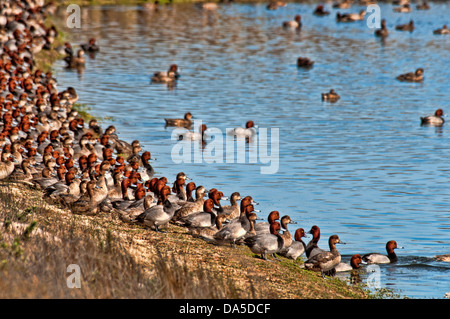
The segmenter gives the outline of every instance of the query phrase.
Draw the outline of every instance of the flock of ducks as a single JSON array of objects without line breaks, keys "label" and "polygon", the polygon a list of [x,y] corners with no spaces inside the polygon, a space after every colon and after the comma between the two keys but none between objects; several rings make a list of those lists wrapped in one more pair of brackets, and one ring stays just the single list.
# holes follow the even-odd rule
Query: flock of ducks
[{"label": "flock of ducks", "polygon": [[[337,271],[359,268],[361,263],[384,263],[397,261],[394,249],[399,248],[395,241],[389,241],[386,246],[387,256],[376,254],[354,255],[350,265],[343,265],[336,244],[343,244],[336,234],[328,238],[329,250],[319,249],[320,229],[314,225],[309,232],[313,237],[307,244],[302,240],[307,236],[303,228],[296,229],[293,237],[288,229],[290,224],[296,224],[288,215],[280,216],[279,211],[271,211],[266,221],[261,221],[255,208],[258,203],[250,196],[242,196],[238,191],[230,195],[230,205],[224,205],[220,202],[229,199],[219,190],[197,185],[181,171],[171,183],[167,177],[155,177],[155,171],[150,163],[153,159],[150,152],[143,150],[139,141],[135,140],[130,143],[120,139],[113,125],[103,129],[95,119],[86,124],[79,114],[71,108],[79,98],[74,88],[58,91],[56,81],[50,72],[46,73],[34,68],[32,56],[46,47],[52,50],[51,43],[57,32],[56,27],[44,28],[41,23],[47,15],[53,13],[53,6],[41,6],[41,0],[35,0],[20,4],[13,0],[2,5],[1,17],[7,18],[1,27],[8,40],[2,43],[0,66],[0,82],[3,87],[0,97],[1,114],[0,133],[1,160],[0,165],[0,179],[24,183],[41,189],[49,200],[68,207],[74,214],[95,215],[101,212],[117,214],[124,222],[142,225],[160,233],[171,224],[184,226],[191,235],[217,245],[246,245],[254,253],[269,261],[268,254],[278,259],[277,255],[296,260],[305,253],[307,259],[302,267],[319,272],[332,275]],[[63,49],[69,66],[79,63],[85,52],[99,52],[95,39],[91,39],[74,55],[70,44],[66,43]],[[168,71],[155,73],[151,79],[161,84],[179,79],[177,65],[171,65]],[[230,134],[245,138],[256,134],[255,123],[249,120],[244,127],[234,129]],[[191,127],[193,117],[190,112],[180,119],[165,119],[166,126]],[[441,110],[432,117],[421,118],[423,122],[434,122],[443,114]],[[340,98],[332,89],[322,99],[329,100]],[[202,139],[207,127],[203,126],[199,137],[187,136],[183,138]]]}]

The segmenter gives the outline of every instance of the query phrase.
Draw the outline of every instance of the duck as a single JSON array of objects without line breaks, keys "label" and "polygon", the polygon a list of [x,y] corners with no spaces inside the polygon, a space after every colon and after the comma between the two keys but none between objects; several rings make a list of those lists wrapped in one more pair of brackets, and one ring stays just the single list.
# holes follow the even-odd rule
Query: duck
[{"label": "duck", "polygon": [[77,55],[75,56],[69,55],[64,58],[67,68],[77,68],[84,67],[85,65],[85,61],[84,54],[85,54],[84,50],[81,49],[77,51]]},{"label": "duck", "polygon": [[248,215],[254,212],[254,207],[252,204],[248,204],[244,207],[241,206],[241,213],[240,217],[231,221],[227,224],[214,235],[214,239],[216,244],[221,245],[230,244],[231,247],[236,247],[236,242],[245,236],[250,229],[250,222],[248,218]]},{"label": "duck", "polygon": [[207,136],[207,132],[206,132],[208,129],[206,125],[207,124],[203,124],[199,126],[199,132],[187,131],[180,135],[179,136],[179,140],[192,141],[200,141],[204,142],[206,140]]},{"label": "duck", "polygon": [[166,198],[170,193],[170,187],[166,186],[162,189],[161,197],[158,204],[149,208],[135,218],[134,221],[138,222],[148,227],[153,228],[157,232],[166,232],[160,230],[159,227],[168,224],[175,212],[175,208],[170,201]]},{"label": "duck", "polygon": [[366,10],[362,10],[358,13],[349,13],[341,14],[339,11],[336,15],[336,18],[337,22],[351,22],[363,20],[366,14]]},{"label": "duck", "polygon": [[193,116],[190,112],[185,113],[185,114],[183,119],[170,119],[166,118],[165,120],[166,124],[164,125],[169,126],[182,127],[189,128],[192,126],[193,122],[192,120]]},{"label": "duck", "polygon": [[281,7],[285,7],[288,5],[284,2],[280,1],[272,1],[266,5],[266,9],[269,10],[275,10]]},{"label": "duck", "polygon": [[95,194],[94,192],[96,188],[98,188],[96,180],[92,180],[87,183],[86,187],[86,192],[78,199],[74,202],[70,204],[70,208],[73,214],[77,214],[90,215],[94,215],[99,212],[99,208],[98,203],[95,199]]},{"label": "duck", "polygon": [[199,238],[203,239],[207,241],[214,241],[214,234],[216,234],[223,226],[227,219],[227,217],[225,214],[221,214],[216,217],[215,221],[215,225],[214,225],[207,227],[189,227],[189,234],[193,236],[195,238]]},{"label": "duck", "polygon": [[232,205],[228,205],[222,206],[221,213],[226,214],[227,218],[231,220],[236,218],[239,217],[240,213],[240,206],[237,202],[241,200],[240,192],[233,192],[230,197],[230,204]]},{"label": "duck", "polygon": [[402,13],[410,13],[411,11],[411,7],[409,3],[405,3],[407,4],[404,4],[398,7],[393,8],[394,13],[395,12]]},{"label": "duck", "polygon": [[252,252],[259,255],[262,259],[267,260],[267,254],[271,254],[275,259],[279,259],[274,255],[282,249],[284,245],[284,241],[283,237],[279,233],[281,227],[280,223],[276,221],[270,225],[270,234],[261,234],[247,237],[244,241],[245,245],[249,247]]},{"label": "duck", "polygon": [[170,65],[169,70],[166,72],[161,71],[155,72],[151,78],[151,81],[155,83],[171,83],[177,80],[181,76],[178,72],[178,68],[177,64],[174,64]]},{"label": "duck", "polygon": [[422,68],[418,68],[415,72],[411,72],[403,74],[400,75],[395,78],[398,80],[404,82],[422,82],[424,78],[423,77],[424,69]]},{"label": "duck", "polygon": [[330,251],[325,251],[315,255],[309,258],[305,261],[304,266],[305,269],[315,271],[320,271],[323,278],[325,278],[325,273],[330,273],[332,276],[335,272],[335,267],[339,264],[341,260],[341,256],[335,245],[338,244],[343,244],[338,235],[333,235],[329,237],[329,245]]},{"label": "duck", "polygon": [[95,53],[93,52],[98,52],[100,49],[98,45],[96,43],[96,39],[94,38],[90,38],[88,42],[80,45],[84,52]]},{"label": "duck", "polygon": [[180,208],[176,211],[172,219],[173,222],[177,223],[181,223],[181,220],[187,216],[201,211],[203,207],[205,201],[204,197],[208,192],[204,186],[198,186],[196,189],[196,200],[193,202],[188,202],[186,203]]},{"label": "duck", "polygon": [[306,57],[298,57],[297,60],[297,67],[307,68],[311,68],[313,66],[315,62],[310,59]]},{"label": "duck", "polygon": [[257,134],[256,127],[254,121],[250,120],[246,122],[245,128],[241,127],[237,127],[229,131],[229,134],[238,138],[243,138],[252,139]]},{"label": "duck", "polygon": [[365,263],[362,259],[361,255],[360,254],[356,254],[351,257],[350,264],[349,264],[342,262],[341,262],[335,267],[335,271],[338,272],[343,272],[355,270],[360,268],[360,264]]},{"label": "duck", "polygon": [[334,8],[343,9],[349,9],[351,7],[353,0],[345,0],[341,2],[334,3],[332,7]]},{"label": "duck", "polygon": [[277,253],[280,255],[289,259],[296,260],[306,251],[306,245],[303,241],[302,239],[303,237],[307,238],[307,237],[303,228],[299,228],[295,231],[294,235],[294,239],[295,239],[289,247],[284,247]]},{"label": "duck", "polygon": [[337,101],[340,99],[340,95],[336,93],[334,89],[329,89],[331,90],[327,93],[322,93],[322,101],[336,102]]},{"label": "duck", "polygon": [[386,246],[386,250],[388,254],[387,256],[379,253],[372,253],[366,254],[362,256],[362,260],[368,263],[369,264],[384,264],[393,263],[397,261],[397,256],[394,250],[398,248],[401,249],[404,247],[397,246],[397,242],[393,240],[387,242]]},{"label": "duck", "polygon": [[212,199],[207,199],[204,203],[203,210],[204,211],[188,215],[187,217],[181,220],[186,227],[210,227],[215,225],[218,214],[214,209],[214,203]]},{"label": "duck", "polygon": [[306,257],[309,258],[319,253],[321,253],[325,251],[317,246],[320,239],[320,229],[318,226],[314,225],[308,233],[312,234],[314,236],[313,237],[308,243],[305,250]]},{"label": "duck", "polygon": [[255,230],[257,234],[270,233],[270,225],[276,221],[280,219],[280,215],[278,211],[274,211],[270,212],[267,219],[269,221],[265,222],[262,222],[256,223],[255,228]]},{"label": "duck", "polygon": [[285,28],[301,29],[302,25],[301,19],[301,15],[297,14],[296,16],[295,14],[294,20],[286,21],[282,23],[282,26]]},{"label": "duck", "polygon": [[446,262],[450,262],[450,254],[446,254],[442,255],[435,255],[437,256],[433,257],[439,261]]},{"label": "duck", "polygon": [[405,24],[399,25],[396,26],[395,29],[401,31],[406,31],[413,32],[415,27],[414,28],[414,24],[413,20],[410,20],[409,23]]},{"label": "duck", "polygon": [[428,125],[437,126],[441,126],[443,125],[445,121],[443,117],[444,114],[442,109],[437,109],[434,114],[434,115],[422,117],[420,118],[421,120],[421,125]]},{"label": "duck", "polygon": [[150,1],[146,3],[142,6],[144,10],[149,11],[158,11],[159,9],[159,2],[160,1],[156,0],[152,2],[150,2]]},{"label": "duck", "polygon": [[284,215],[280,220],[281,227],[280,231],[282,231],[281,236],[282,236],[284,241],[283,248],[287,248],[288,247],[292,244],[293,240],[292,241],[292,236],[288,229],[288,224],[297,224],[296,222],[291,219],[289,215]]},{"label": "duck", "polygon": [[314,11],[313,14],[317,16],[322,16],[329,15],[330,13],[329,11],[325,11],[324,6],[322,5],[318,5]]},{"label": "duck", "polygon": [[434,30],[433,33],[434,34],[450,34],[450,29],[448,29],[447,25],[443,25],[443,27],[439,29]]},{"label": "duck", "polygon": [[196,189],[197,187],[195,183],[193,182],[189,182],[186,186],[186,190],[187,202],[195,202],[195,199],[193,193]]},{"label": "duck", "polygon": [[374,34],[375,34],[375,36],[383,38],[387,37],[389,33],[386,25],[386,21],[387,20],[383,19],[381,21],[381,28],[376,30]]},{"label": "duck", "polygon": [[10,152],[3,151],[1,155],[0,170],[0,180],[6,179],[7,178],[13,173],[15,169],[15,165],[13,157],[12,157]]},{"label": "duck", "polygon": [[204,10],[213,11],[211,10],[216,10],[218,7],[217,3],[211,2],[201,3],[201,8]]},{"label": "duck", "polygon": [[430,4],[429,6],[428,2],[425,1],[421,4],[417,4],[416,7],[417,10],[429,10],[430,8]]}]

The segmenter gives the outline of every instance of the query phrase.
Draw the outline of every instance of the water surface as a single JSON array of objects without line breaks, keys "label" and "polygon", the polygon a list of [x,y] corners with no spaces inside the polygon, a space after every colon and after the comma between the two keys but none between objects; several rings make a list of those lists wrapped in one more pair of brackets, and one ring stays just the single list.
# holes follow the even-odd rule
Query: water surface
[{"label": "water surface", "polygon": [[[375,37],[364,21],[346,24],[335,22],[336,9],[329,8],[331,16],[313,17],[314,4],[292,4],[275,11],[267,11],[264,4],[241,4],[223,5],[215,12],[206,12],[193,5],[175,5],[163,8],[158,12],[146,12],[139,7],[111,6],[82,8],[82,29],[71,31],[71,42],[78,45],[93,36],[97,38],[102,51],[93,58],[88,58],[84,73],[64,69],[63,61],[56,63],[55,70],[60,89],[72,86],[78,90],[81,102],[91,106],[91,113],[103,119],[102,126],[115,125],[121,137],[129,141],[138,138],[157,160],[154,164],[157,174],[173,180],[179,171],[184,171],[199,185],[219,188],[228,196],[235,191],[251,196],[260,203],[261,216],[266,217],[272,209],[290,215],[305,231],[318,224],[322,231],[320,246],[327,249],[327,237],[337,233],[347,244],[339,247],[345,261],[354,253],[385,252],[385,242],[393,239],[406,248],[396,251],[400,259],[395,265],[380,266],[380,285],[412,298],[442,298],[450,289],[450,265],[432,259],[437,254],[450,254],[449,175],[450,136],[447,128],[420,127],[420,117],[432,113],[439,107],[448,112],[450,36],[435,36],[431,31],[448,22],[449,3],[431,3],[431,10],[406,14],[394,13],[390,4],[381,4],[382,17],[386,19],[390,34],[384,42]],[[262,163],[210,163],[175,164],[170,154],[177,141],[171,140],[172,129],[164,127],[164,118],[182,117],[187,110],[209,127],[223,130],[244,125],[250,118],[261,128],[279,128],[279,171],[275,174],[261,175]],[[149,83],[152,72],[166,70],[171,63],[178,63],[182,77],[175,88]],[[425,82],[418,84],[399,83],[394,77],[402,73],[414,71],[418,67],[425,68]],[[282,22],[293,18],[298,13],[302,15],[303,27],[300,32],[282,29]],[[342,96],[337,103],[321,102],[321,94],[332,88]],[[296,58],[304,55],[316,61],[311,70],[297,69]],[[409,22],[413,18],[416,28],[413,33],[394,31],[395,25]],[[357,12],[365,7],[355,6],[339,12]],[[209,153],[208,144],[200,152]],[[251,151],[258,143],[247,146]]]}]

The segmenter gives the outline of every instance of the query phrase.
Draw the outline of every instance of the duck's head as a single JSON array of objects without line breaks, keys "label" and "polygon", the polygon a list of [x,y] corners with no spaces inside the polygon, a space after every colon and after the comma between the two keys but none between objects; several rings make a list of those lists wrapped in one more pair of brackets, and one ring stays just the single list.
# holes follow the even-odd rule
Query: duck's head
[{"label": "duck's head", "polygon": [[424,71],[424,69],[422,68],[418,68],[415,73],[417,76],[423,75]]},{"label": "duck's head", "polygon": [[444,113],[442,109],[437,109],[435,112],[435,116],[442,117]]}]

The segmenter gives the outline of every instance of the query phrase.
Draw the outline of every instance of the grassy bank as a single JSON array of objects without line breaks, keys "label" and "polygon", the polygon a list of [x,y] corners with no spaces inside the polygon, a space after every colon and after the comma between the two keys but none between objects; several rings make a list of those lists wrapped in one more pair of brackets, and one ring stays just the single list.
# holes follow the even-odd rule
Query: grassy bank
[{"label": "grassy bank", "polygon": [[[185,228],[171,225],[165,234],[156,233],[141,226],[123,222],[117,215],[103,213],[96,216],[86,216],[74,215],[69,211],[48,203],[44,200],[42,192],[22,183],[1,182],[0,187],[1,212],[0,217],[0,298],[200,298],[235,298],[240,299],[263,298],[369,298],[359,286],[350,286],[338,279],[322,279],[319,274],[300,269],[297,262],[285,259],[280,262],[265,261],[255,257],[246,246],[236,248],[216,246],[195,238],[188,234]],[[68,289],[67,282],[69,275],[66,268],[72,264],[79,265],[81,270],[81,289]]]}]

